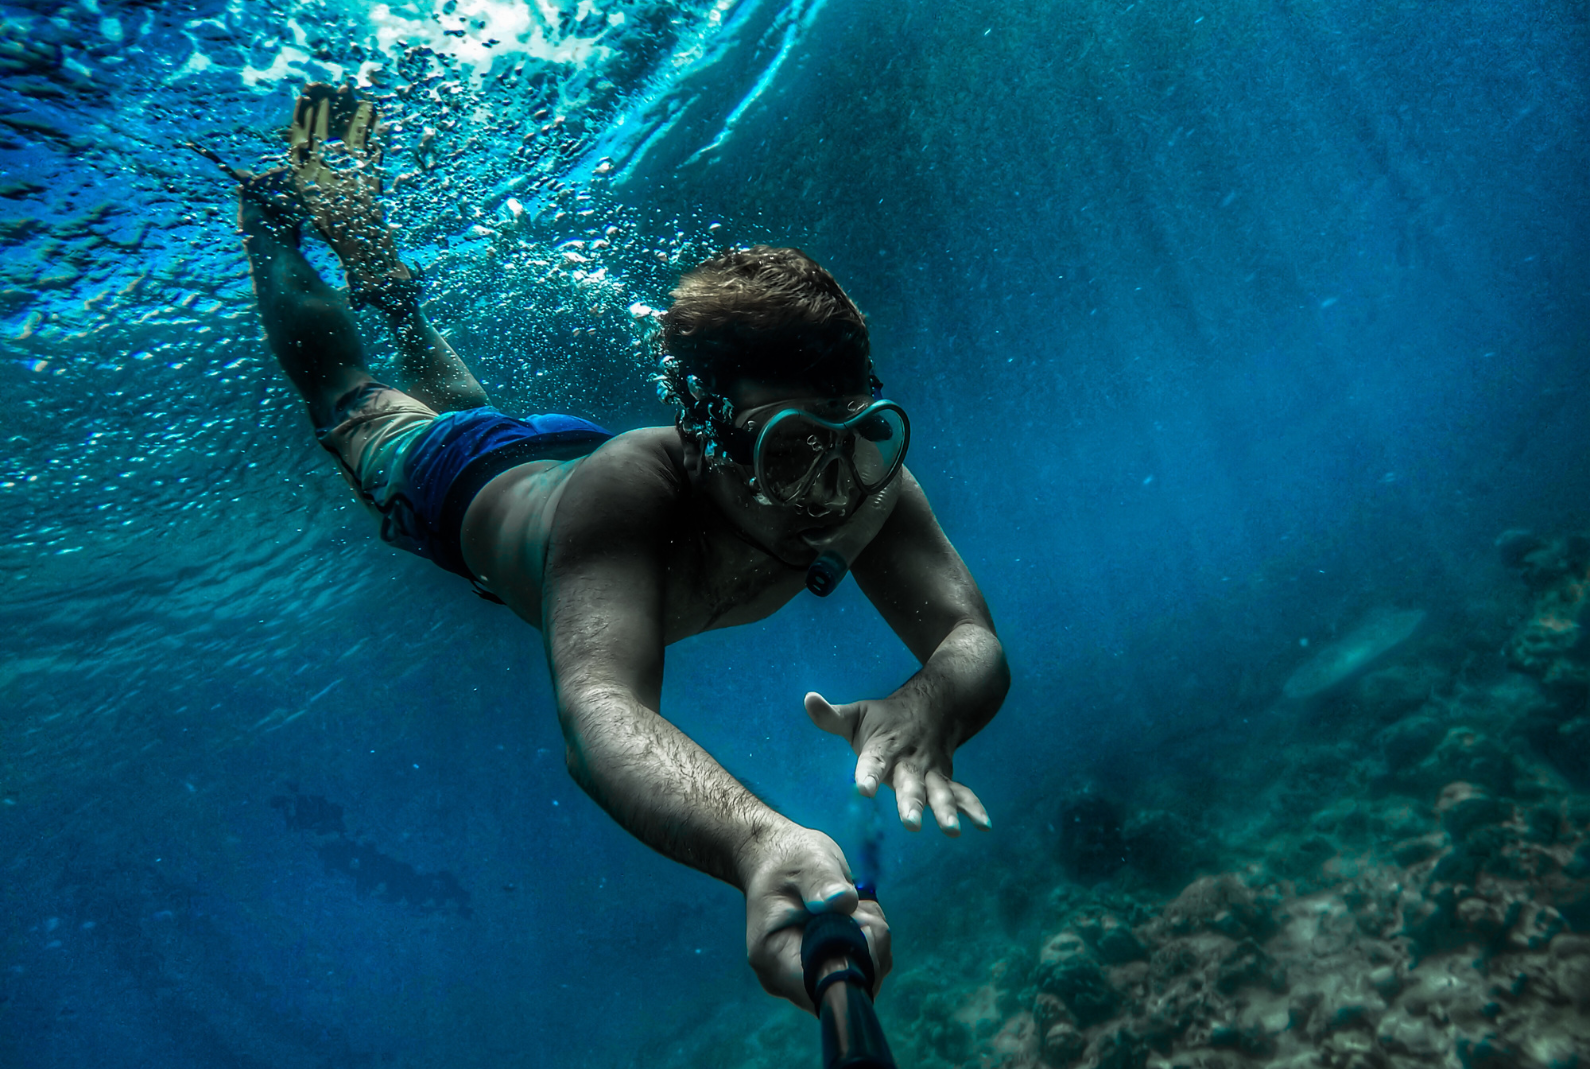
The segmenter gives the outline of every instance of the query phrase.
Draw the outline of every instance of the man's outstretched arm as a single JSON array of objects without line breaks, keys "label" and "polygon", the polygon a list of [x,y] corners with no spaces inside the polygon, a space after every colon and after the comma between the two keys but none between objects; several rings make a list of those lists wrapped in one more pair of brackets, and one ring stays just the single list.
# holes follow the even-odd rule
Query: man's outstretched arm
[{"label": "man's outstretched arm", "polygon": [[977,795],[953,778],[953,752],[989,723],[1002,704],[1009,687],[1009,669],[986,604],[972,576],[940,528],[923,491],[908,471],[902,471],[901,497],[890,518],[853,568],[857,583],[924,667],[887,698],[835,706],[816,694],[807,695],[806,708],[818,726],[848,739],[857,754],[856,783],[863,793],[871,797],[882,783],[889,783],[895,790],[900,819],[911,830],[920,828],[924,807],[930,807],[945,834],[959,834],[962,811],[981,829],[992,825]]},{"label": "man's outstretched arm", "polygon": [[[580,787],[632,834],[662,854],[743,890],[748,882],[747,865],[761,846],[792,825],[742,786],[708,754],[656,711],[656,700],[644,700],[637,690],[605,675],[596,666],[612,661],[583,643],[561,643],[553,658],[560,723],[565,737],[568,769]],[[608,619],[614,631],[629,631],[623,620]]]},{"label": "man's outstretched arm", "polygon": [[843,854],[830,837],[787,820],[753,795],[709,755],[659,713],[664,643],[664,536],[676,491],[662,474],[633,477],[637,468],[619,441],[586,461],[560,501],[543,594],[543,627],[571,774],[588,794],[633,835],[666,856],[727,882],[746,893],[747,954],[765,989],[809,1009],[798,962],[801,930],[810,912],[853,912],[869,936],[881,978],[889,969],[887,926],[875,903],[859,903]]}]

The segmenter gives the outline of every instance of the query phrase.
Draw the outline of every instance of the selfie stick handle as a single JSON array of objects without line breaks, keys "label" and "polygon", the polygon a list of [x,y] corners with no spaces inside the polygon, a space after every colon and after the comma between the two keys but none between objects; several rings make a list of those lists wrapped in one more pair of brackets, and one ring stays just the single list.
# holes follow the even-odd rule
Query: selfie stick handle
[{"label": "selfie stick handle", "polygon": [[871,999],[875,973],[865,936],[856,920],[848,914],[824,913],[815,915],[805,926],[801,957],[806,989],[818,1011],[821,1031],[824,1069],[896,1069]]}]

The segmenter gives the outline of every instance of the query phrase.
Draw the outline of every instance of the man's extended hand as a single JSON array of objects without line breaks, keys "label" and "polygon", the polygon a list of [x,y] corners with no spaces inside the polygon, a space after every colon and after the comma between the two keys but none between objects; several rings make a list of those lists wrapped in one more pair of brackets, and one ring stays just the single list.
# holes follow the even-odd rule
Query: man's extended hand
[{"label": "man's extended hand", "polygon": [[924,806],[931,806],[940,829],[947,835],[959,835],[961,811],[980,829],[991,830],[991,821],[975,793],[952,779],[952,761],[955,744],[945,725],[935,721],[913,700],[898,698],[868,700],[835,706],[814,691],[805,696],[805,709],[818,728],[846,739],[858,757],[854,781],[862,795],[874,797],[881,782],[890,784],[895,791],[900,819],[909,830],[920,830]]},{"label": "man's extended hand", "polygon": [[764,989],[809,1011],[816,1011],[805,991],[800,954],[805,923],[813,913],[836,912],[852,914],[863,929],[875,962],[877,983],[873,995],[892,966],[888,924],[875,901],[860,901],[839,845],[824,834],[789,823],[756,842],[743,866],[747,909],[747,956]]}]

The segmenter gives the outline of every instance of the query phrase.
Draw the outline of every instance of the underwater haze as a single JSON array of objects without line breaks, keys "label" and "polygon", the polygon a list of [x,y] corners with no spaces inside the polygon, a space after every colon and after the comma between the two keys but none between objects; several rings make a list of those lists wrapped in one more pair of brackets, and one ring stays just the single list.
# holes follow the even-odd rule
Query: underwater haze
[{"label": "underwater haze", "polygon": [[[867,315],[878,374],[912,419],[910,466],[987,597],[1015,678],[1000,716],[958,752],[956,774],[988,804],[995,831],[954,840],[899,829],[891,796],[857,799],[848,747],[811,727],[800,701],[809,689],[843,701],[888,694],[917,666],[854,586],[671,648],[663,712],[771,805],[875,861],[897,964],[877,1003],[901,1066],[1118,1069],[1179,1065],[1590,1067],[1590,175],[1590,9],[1580,0],[1030,0],[890,3],[883,0],[3,1],[0,39],[0,1066],[63,1067],[798,1066],[818,1063],[815,1020],[763,994],[745,960],[742,896],[632,840],[570,781],[538,633],[429,563],[386,547],[325,454],[265,345],[235,224],[234,184],[184,142],[251,169],[280,158],[295,95],[307,81],[351,82],[377,103],[387,132],[388,215],[426,279],[426,311],[507,412],[570,412],[618,430],[671,421],[650,383],[649,325],[679,273],[726,245],[794,244],[828,266]],[[393,361],[372,314],[360,313],[378,377]]]}]

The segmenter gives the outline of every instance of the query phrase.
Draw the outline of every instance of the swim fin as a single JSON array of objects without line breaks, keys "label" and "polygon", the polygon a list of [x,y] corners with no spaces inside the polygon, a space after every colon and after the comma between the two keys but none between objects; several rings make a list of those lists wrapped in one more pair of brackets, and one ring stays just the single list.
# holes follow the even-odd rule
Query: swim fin
[{"label": "swim fin", "polygon": [[349,154],[366,159],[374,166],[380,163],[380,145],[371,139],[378,123],[374,102],[360,99],[350,86],[334,87],[326,83],[312,83],[306,86],[296,102],[292,122],[285,134],[293,167],[300,182],[322,182],[330,173],[324,159],[323,146],[338,140]]}]

